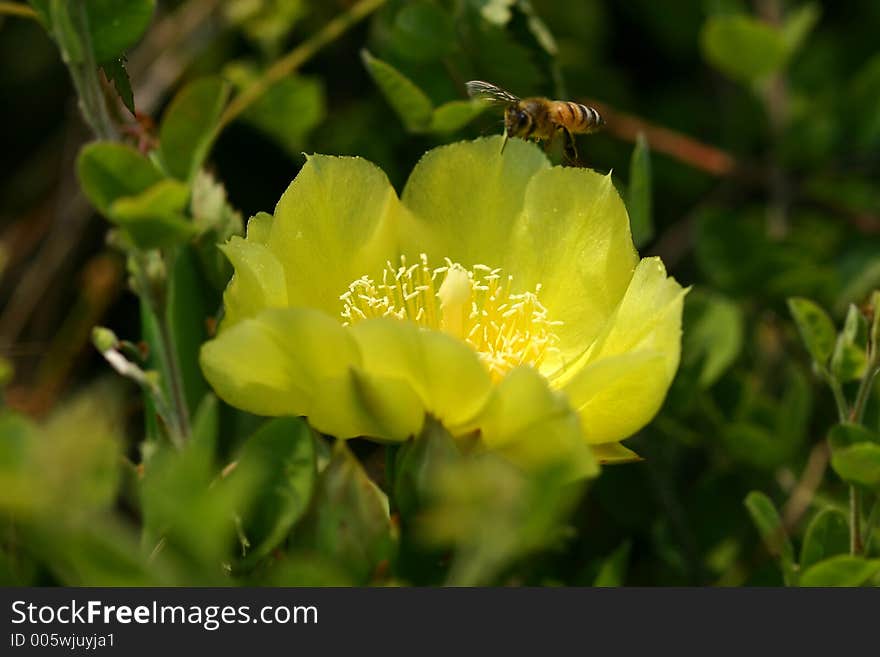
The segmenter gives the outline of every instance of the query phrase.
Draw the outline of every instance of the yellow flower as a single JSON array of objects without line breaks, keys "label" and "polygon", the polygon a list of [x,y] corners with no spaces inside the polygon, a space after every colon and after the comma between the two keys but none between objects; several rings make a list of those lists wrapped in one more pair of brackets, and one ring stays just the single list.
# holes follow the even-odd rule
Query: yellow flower
[{"label": "yellow flower", "polygon": [[220,396],[233,405],[261,415],[303,415],[319,431],[343,438],[363,436],[385,441],[402,441],[419,433],[429,414],[455,435],[529,466],[565,459],[582,475],[595,471],[595,455],[602,461],[629,460],[635,455],[618,443],[648,423],[660,407],[679,363],[683,290],[657,258],[639,259],[632,243],[627,212],[609,177],[584,169],[552,167],[536,146],[516,139],[501,153],[498,137],[434,148],[417,164],[399,200],[382,171],[363,159],[312,155],[270,215],[262,213],[250,219],[246,239],[234,237],[223,248],[236,270],[224,297],[225,315],[218,336],[203,347],[201,361],[206,377]]}]

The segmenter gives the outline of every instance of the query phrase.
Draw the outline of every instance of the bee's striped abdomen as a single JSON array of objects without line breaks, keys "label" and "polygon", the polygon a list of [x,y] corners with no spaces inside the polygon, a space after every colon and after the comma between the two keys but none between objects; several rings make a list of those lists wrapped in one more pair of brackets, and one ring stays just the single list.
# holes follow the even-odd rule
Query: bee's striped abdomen
[{"label": "bee's striped abdomen", "polygon": [[603,125],[603,121],[598,111],[593,108],[582,104],[569,101],[557,101],[555,111],[557,122],[568,129],[571,133],[588,133],[596,130]]}]

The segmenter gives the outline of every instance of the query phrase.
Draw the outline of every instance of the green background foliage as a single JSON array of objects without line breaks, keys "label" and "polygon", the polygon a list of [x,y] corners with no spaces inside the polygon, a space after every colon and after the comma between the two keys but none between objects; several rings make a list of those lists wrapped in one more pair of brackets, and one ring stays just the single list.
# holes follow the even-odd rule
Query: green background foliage
[{"label": "green background foliage", "polygon": [[[880,57],[875,44],[880,5],[872,0],[804,2],[545,0],[388,0],[317,45],[314,37],[362,4],[345,1],[204,0],[112,2],[33,0],[37,20],[0,14],[0,135],[0,196],[4,405],[0,415],[0,584],[328,585],[397,584],[666,585],[864,585],[878,582],[880,547],[876,500],[880,479],[880,393],[869,379],[878,339],[868,295],[880,285]],[[685,303],[681,369],[656,420],[626,443],[645,460],[608,468],[586,485],[569,485],[549,471],[526,477],[501,460],[464,454],[439,427],[394,450],[357,440],[336,444],[295,418],[264,420],[233,409],[213,398],[197,365],[198,348],[215,330],[231,268],[215,247],[242,230],[242,219],[272,208],[309,153],[360,155],[381,166],[398,190],[420,155],[435,145],[502,131],[500,114],[466,99],[464,81],[488,80],[522,96],[543,95],[597,105],[609,124],[603,133],[577,138],[582,164],[612,175],[629,209],[634,240],[642,255],[659,255],[681,284],[694,286]],[[120,336],[102,347],[136,365],[135,384],[114,375],[87,338],[98,323]],[[851,556],[851,489],[857,493],[863,548]]]}]

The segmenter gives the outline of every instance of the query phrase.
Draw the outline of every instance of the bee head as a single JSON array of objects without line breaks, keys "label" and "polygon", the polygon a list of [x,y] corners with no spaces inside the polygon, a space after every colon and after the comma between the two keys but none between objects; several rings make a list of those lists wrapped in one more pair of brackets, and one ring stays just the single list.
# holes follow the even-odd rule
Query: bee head
[{"label": "bee head", "polygon": [[533,121],[530,114],[517,106],[512,106],[507,108],[505,115],[505,125],[508,137],[526,137],[531,131]]}]

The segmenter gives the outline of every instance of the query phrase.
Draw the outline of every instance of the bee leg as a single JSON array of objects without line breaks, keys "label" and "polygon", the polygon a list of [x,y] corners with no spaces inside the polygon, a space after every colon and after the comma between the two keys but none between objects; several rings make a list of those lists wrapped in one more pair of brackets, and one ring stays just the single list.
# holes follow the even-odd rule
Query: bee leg
[{"label": "bee leg", "polygon": [[563,151],[566,162],[573,166],[580,166],[575,140],[573,134],[565,128],[561,128],[561,132],[563,133],[564,141],[564,151]]},{"label": "bee leg", "polygon": [[505,148],[508,140],[508,134],[506,130],[505,130],[503,134],[503,138],[500,153],[503,154]]}]

